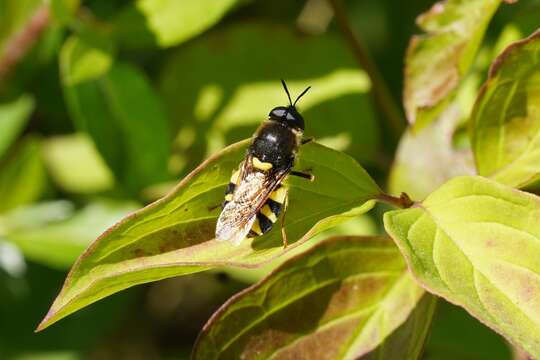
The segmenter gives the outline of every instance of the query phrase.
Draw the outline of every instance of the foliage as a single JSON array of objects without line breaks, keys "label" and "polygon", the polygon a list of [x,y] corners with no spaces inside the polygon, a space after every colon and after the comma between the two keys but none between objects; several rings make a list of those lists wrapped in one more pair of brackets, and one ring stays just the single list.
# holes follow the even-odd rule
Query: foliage
[{"label": "foliage", "polygon": [[[509,359],[512,353],[540,359],[540,247],[540,63],[540,4],[535,0],[475,0],[419,1],[400,8],[394,1],[362,2],[322,0],[264,2],[241,0],[103,2],[98,0],[0,0],[0,319],[0,359],[115,358],[277,359]],[[245,156],[251,134],[273,107],[287,104],[279,79],[284,77],[293,95],[310,85],[312,89],[297,105],[306,122],[306,136],[316,140],[300,147],[294,169],[312,172],[315,181],[288,177],[289,202],[286,214],[266,236],[245,239],[239,246],[214,240],[216,221],[230,176]],[[400,92],[403,96],[403,113],[396,111]],[[36,335],[28,335],[44,313]],[[290,244],[284,249],[282,230]],[[420,35],[413,27],[415,16]]]}]

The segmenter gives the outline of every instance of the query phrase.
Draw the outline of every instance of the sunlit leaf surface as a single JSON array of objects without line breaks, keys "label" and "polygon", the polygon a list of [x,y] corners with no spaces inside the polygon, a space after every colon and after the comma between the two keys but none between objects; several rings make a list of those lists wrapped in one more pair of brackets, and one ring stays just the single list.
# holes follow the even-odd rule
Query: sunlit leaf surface
[{"label": "sunlit leaf surface", "polygon": [[[385,237],[336,237],[323,242],[314,248],[286,262],[265,279],[232,298],[212,317],[203,330],[194,351],[194,359],[271,359],[356,359],[360,357],[383,359],[416,359],[422,348],[433,310],[432,297],[428,295],[422,300],[423,291],[415,283],[407,271],[402,257],[395,245]],[[411,315],[417,305],[422,314]]]},{"label": "sunlit leaf surface", "polygon": [[472,127],[472,141],[478,173],[490,177],[502,183],[516,187],[523,187],[540,179],[540,59],[538,55],[540,51],[540,30],[527,38],[511,44],[496,58],[490,70],[489,78],[485,84],[479,96],[471,119]]},{"label": "sunlit leaf surface", "polygon": [[47,167],[53,179],[63,190],[76,193],[93,193],[108,190],[113,186],[114,179],[112,173],[106,165],[89,137],[85,134],[79,133],[79,134],[59,136],[52,137],[43,142],[43,147],[44,159]]},{"label": "sunlit leaf surface", "polygon": [[[67,278],[63,288],[39,328],[43,328],[77,310],[104,297],[134,285],[198,271],[217,266],[255,266],[276,257],[284,251],[279,226],[264,236],[245,240],[238,246],[213,240],[216,220],[225,189],[231,174],[243,157],[248,143],[242,142],[230,146],[205,162],[181,182],[176,189],[163,199],[133,214],[108,230],[89,247],[76,263]],[[285,223],[285,229],[291,248],[327,228],[366,211],[374,205],[372,199],[381,191],[361,166],[348,156],[315,143],[311,143],[302,147],[297,169],[311,169],[316,178],[313,183],[303,179],[290,179],[290,202]]]},{"label": "sunlit leaf surface", "polygon": [[448,182],[433,193],[423,202],[412,208],[387,212],[384,217],[386,229],[399,246],[415,276],[426,289],[463,307],[473,315],[517,345],[521,346],[535,357],[540,356],[540,296],[540,262],[540,199],[533,195],[513,189],[481,177],[458,177]]}]

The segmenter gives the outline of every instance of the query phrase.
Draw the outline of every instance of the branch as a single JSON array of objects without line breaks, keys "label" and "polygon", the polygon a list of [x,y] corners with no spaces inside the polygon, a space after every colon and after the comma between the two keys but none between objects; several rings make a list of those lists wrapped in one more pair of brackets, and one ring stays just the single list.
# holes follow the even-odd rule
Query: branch
[{"label": "branch", "polygon": [[369,77],[373,86],[373,91],[375,99],[382,112],[387,120],[389,127],[396,139],[398,139],[403,131],[406,125],[403,117],[398,107],[394,101],[386,84],[383,78],[375,64],[371,58],[366,47],[358,36],[353,33],[345,8],[340,0],[328,0],[334,12],[337,23],[346,40],[351,48],[360,66],[365,70]]},{"label": "branch", "polygon": [[409,208],[414,205],[414,201],[410,199],[410,198],[406,193],[402,192],[400,196],[401,197],[395,197],[385,193],[382,193],[377,196],[376,199],[377,200],[384,202],[402,209]]},{"label": "branch", "polygon": [[36,42],[49,23],[50,15],[49,6],[45,5],[39,7],[21,30],[11,36],[6,43],[4,50],[0,59],[0,83],[4,80],[10,72],[24,57]]}]

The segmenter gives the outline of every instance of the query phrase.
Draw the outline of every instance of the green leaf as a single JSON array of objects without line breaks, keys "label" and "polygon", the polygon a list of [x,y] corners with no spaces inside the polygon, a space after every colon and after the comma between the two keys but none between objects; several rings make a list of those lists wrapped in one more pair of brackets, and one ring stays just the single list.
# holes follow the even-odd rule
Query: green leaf
[{"label": "green leaf", "polygon": [[78,128],[88,133],[95,143],[97,148],[119,181],[137,195],[142,188],[168,179],[167,166],[170,149],[170,137],[167,118],[159,98],[153,90],[142,72],[134,66],[114,61],[107,45],[93,39],[71,37],[64,45],[60,57],[61,74],[67,105]]},{"label": "green leaf", "polygon": [[[358,66],[350,51],[339,38],[331,34],[309,37],[301,37],[289,28],[279,25],[244,24],[228,27],[218,32],[213,32],[200,39],[178,49],[163,67],[160,88],[170,114],[174,117],[174,125],[180,127],[176,144],[181,162],[181,169],[190,169],[200,162],[206,154],[211,154],[228,144],[249,137],[274,106],[285,105],[288,101],[280,82],[281,78],[285,79],[292,94],[298,94],[308,86],[313,87],[298,103],[299,109],[305,120],[307,136],[313,136],[321,143],[341,151],[345,151],[363,164],[373,164],[377,158],[379,143],[379,129],[369,93],[370,85],[369,78]],[[290,61],[305,58],[307,53],[312,61]]]},{"label": "green leaf", "polygon": [[30,203],[39,198],[43,191],[46,183],[46,176],[41,153],[40,144],[38,140],[30,138],[23,141],[16,151],[1,164],[0,171],[0,213],[18,206]]},{"label": "green leaf", "polygon": [[53,180],[65,191],[77,193],[92,193],[104,191],[112,188],[114,181],[113,176],[109,169],[106,165],[89,137],[82,133],[77,134],[51,137],[43,142],[43,151],[46,165]]},{"label": "green leaf", "polygon": [[448,103],[464,76],[472,65],[476,53],[480,45],[488,24],[501,2],[500,0],[450,0],[443,2],[438,2],[428,11],[417,17],[417,24],[427,34],[413,36],[410,42],[405,62],[404,104],[408,120],[418,129],[431,122]]},{"label": "green leaf", "polygon": [[[241,1],[237,0],[208,0],[188,1],[166,0],[139,0],[123,10],[116,22],[116,30],[119,34],[120,39],[124,42],[133,45],[145,46],[154,41],[161,47],[169,47],[177,45],[190,39],[216,24],[224,15]],[[136,38],[141,34],[145,34],[143,38]],[[148,32],[155,39],[149,39]]]},{"label": "green leaf", "polygon": [[533,195],[513,189],[481,177],[458,177],[448,182],[429,196],[425,201],[412,208],[388,212],[384,217],[385,228],[399,246],[416,278],[427,290],[463,307],[470,313],[517,345],[521,346],[535,357],[540,357],[540,298],[536,295],[540,290],[540,225],[540,199]]},{"label": "green leaf", "polygon": [[[68,218],[54,219],[48,223],[37,224],[33,221],[37,215],[41,219],[45,216],[38,213],[42,211],[51,212],[50,206],[39,205],[19,210],[11,216],[17,219],[16,223],[10,222],[10,214],[6,214],[6,217],[2,219],[2,224],[6,229],[4,235],[5,239],[15,244],[23,253],[29,259],[49,266],[62,269],[69,268],[83,251],[100,233],[103,229],[109,227],[128,213],[136,209],[137,204],[130,202],[97,201],[86,206]],[[26,226],[19,226],[22,222]]]},{"label": "green leaf", "polygon": [[34,108],[34,102],[31,96],[23,95],[20,98],[9,103],[0,104],[0,159],[4,155],[9,146],[15,141],[24,128]]},{"label": "green leaf", "polygon": [[[253,359],[284,358],[350,359],[365,356],[377,348],[378,359],[393,359],[392,353],[403,359],[416,359],[420,353],[426,333],[428,321],[409,328],[409,341],[393,343],[394,332],[404,323],[418,304],[424,293],[415,283],[407,271],[403,259],[398,250],[386,237],[336,237],[323,242],[310,250],[286,262],[265,279],[231,298],[208,322],[200,335],[194,350],[193,359],[222,359],[245,358]],[[429,320],[433,310],[432,306],[424,309]],[[400,346],[394,349],[387,348],[387,344]]]},{"label": "green leaf", "polygon": [[480,175],[488,176],[499,182],[515,187],[523,187],[540,179],[540,100],[540,59],[538,55],[540,48],[540,30],[525,39],[511,44],[496,58],[490,70],[489,77],[479,95],[471,118],[472,142],[477,168]]},{"label": "green leaf", "polygon": [[[38,329],[42,329],[75,311],[104,297],[134,285],[204,270],[211,267],[224,266],[253,267],[283,254],[281,234],[278,227],[264,236],[245,240],[237,247],[227,242],[214,241],[215,225],[223,195],[231,174],[244,156],[248,142],[244,141],[230,146],[205,162],[181,182],[176,189],[164,198],[133,214],[108,230],[92,244],[78,260],[68,276],[63,288]],[[301,148],[297,169],[310,169],[316,177],[314,183],[301,179],[291,179],[289,201],[285,231],[292,248],[320,232],[345,220],[369,210],[373,205],[372,199],[379,194],[380,190],[363,168],[348,156],[311,142]]]}]

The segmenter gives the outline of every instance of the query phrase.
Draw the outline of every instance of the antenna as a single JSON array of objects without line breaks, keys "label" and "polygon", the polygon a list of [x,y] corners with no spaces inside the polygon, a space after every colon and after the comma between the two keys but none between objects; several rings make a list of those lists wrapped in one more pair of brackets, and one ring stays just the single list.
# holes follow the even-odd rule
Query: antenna
[{"label": "antenna", "polygon": [[311,86],[308,86],[296,99],[294,103],[291,105],[294,107],[299,99],[304,95],[310,90]]},{"label": "antenna", "polygon": [[287,95],[291,106],[295,106],[292,103],[291,97],[289,91],[285,82],[282,78],[281,81],[281,82],[285,91]]}]

